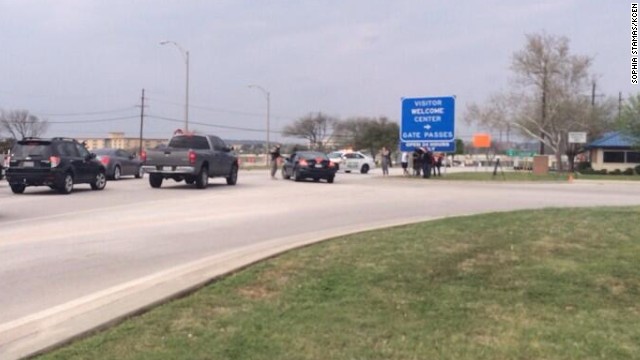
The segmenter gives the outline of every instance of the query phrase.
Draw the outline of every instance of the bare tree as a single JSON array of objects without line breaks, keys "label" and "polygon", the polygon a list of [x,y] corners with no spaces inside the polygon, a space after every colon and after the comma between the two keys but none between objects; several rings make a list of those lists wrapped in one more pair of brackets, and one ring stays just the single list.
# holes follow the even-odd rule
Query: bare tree
[{"label": "bare tree", "polygon": [[567,142],[568,131],[598,132],[604,122],[610,120],[606,106],[598,106],[586,96],[592,80],[588,71],[591,64],[591,58],[584,56],[571,55],[569,51],[569,40],[565,37],[559,37],[542,34],[533,34],[526,37],[527,41],[524,49],[514,54],[511,68],[515,76],[511,90],[505,93],[492,95],[483,107],[472,103],[468,108],[464,118],[469,122],[474,122],[494,128],[504,128],[508,126],[517,130],[523,135],[540,141],[540,153],[545,154],[545,145],[554,153],[560,171],[562,169],[562,153],[574,153]]},{"label": "bare tree", "polygon": [[47,121],[29,113],[27,110],[22,110],[4,111],[4,110],[0,112],[0,130],[4,131],[10,134],[13,139],[20,139],[26,137],[38,137],[45,133],[49,125]]},{"label": "bare tree", "polygon": [[335,118],[319,113],[311,114],[297,120],[292,124],[285,126],[282,133],[285,136],[301,138],[305,139],[309,141],[309,145],[312,149],[323,150],[328,142],[330,141],[330,132],[337,120]]}]

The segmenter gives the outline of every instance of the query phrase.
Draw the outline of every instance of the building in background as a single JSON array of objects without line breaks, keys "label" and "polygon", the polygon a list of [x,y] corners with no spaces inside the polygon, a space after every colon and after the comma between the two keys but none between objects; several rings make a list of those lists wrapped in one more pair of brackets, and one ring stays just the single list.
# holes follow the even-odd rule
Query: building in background
[{"label": "building in background", "polygon": [[[77,140],[85,143],[88,149],[91,150],[105,148],[112,148],[129,150],[134,153],[137,153],[140,147],[140,137],[126,137],[124,132],[110,132],[106,138],[78,138]],[[156,147],[159,145],[168,143],[168,139],[143,139],[142,144],[143,149]]]}]

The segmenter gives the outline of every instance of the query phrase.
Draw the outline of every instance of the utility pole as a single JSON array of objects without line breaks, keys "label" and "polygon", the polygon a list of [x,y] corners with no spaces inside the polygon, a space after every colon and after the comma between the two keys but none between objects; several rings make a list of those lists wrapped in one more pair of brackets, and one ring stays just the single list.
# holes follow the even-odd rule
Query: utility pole
[{"label": "utility pole", "polygon": [[138,155],[139,157],[143,150],[143,128],[144,118],[145,98],[145,89],[142,89],[141,104],[140,126],[139,141],[139,147]]},{"label": "utility pole", "polygon": [[618,120],[622,119],[621,118],[621,114],[622,102],[623,101],[622,96],[622,92],[619,92],[619,96],[618,113]]},{"label": "utility pole", "polygon": [[592,89],[591,104],[593,108],[595,105],[596,87],[596,82],[595,79],[592,83]]}]

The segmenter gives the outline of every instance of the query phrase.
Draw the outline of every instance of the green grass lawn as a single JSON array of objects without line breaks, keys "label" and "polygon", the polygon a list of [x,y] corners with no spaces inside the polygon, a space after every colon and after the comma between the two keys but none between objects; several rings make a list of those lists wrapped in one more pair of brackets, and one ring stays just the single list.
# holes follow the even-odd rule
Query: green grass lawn
[{"label": "green grass lawn", "polygon": [[620,208],[558,209],[492,214],[447,219],[342,237],[284,254],[228,276],[184,298],[172,302],[66,347],[45,355],[41,359],[458,359],[640,359],[640,221],[640,207]]}]

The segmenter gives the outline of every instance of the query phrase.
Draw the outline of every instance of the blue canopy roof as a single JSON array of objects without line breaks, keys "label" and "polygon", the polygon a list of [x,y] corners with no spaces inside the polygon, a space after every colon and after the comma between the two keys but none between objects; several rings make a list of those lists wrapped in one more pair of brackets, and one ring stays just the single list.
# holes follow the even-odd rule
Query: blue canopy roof
[{"label": "blue canopy roof", "polygon": [[638,144],[638,141],[634,141],[633,137],[626,135],[619,132],[610,132],[605,134],[600,138],[588,144],[585,148],[630,148]]}]

